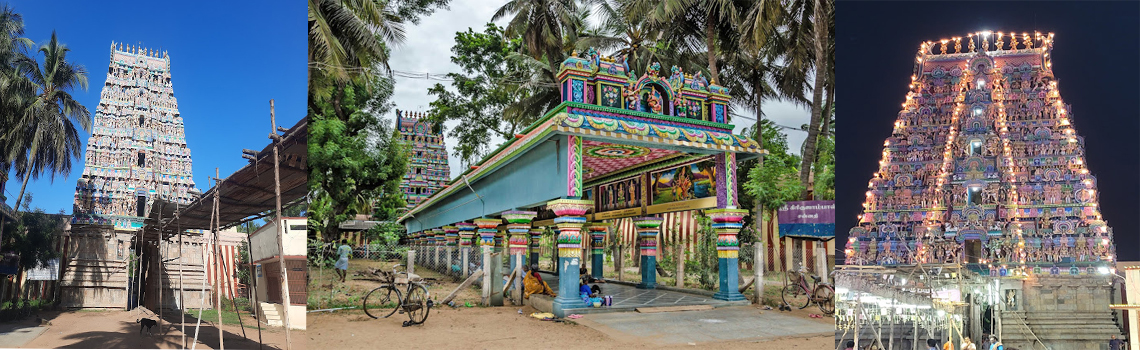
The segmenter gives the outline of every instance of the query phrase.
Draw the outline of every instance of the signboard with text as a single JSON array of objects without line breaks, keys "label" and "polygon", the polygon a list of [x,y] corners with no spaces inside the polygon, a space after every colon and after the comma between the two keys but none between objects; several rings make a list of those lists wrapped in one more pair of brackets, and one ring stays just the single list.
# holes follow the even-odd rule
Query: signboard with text
[{"label": "signboard with text", "polygon": [[778,210],[779,233],[781,237],[787,236],[820,239],[833,239],[835,234],[835,206],[834,201],[790,201]]}]

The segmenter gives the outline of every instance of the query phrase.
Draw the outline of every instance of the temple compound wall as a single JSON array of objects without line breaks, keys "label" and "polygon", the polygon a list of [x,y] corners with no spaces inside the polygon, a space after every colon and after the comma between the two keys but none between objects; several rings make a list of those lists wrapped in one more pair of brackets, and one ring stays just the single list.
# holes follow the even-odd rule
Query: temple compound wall
[{"label": "temple compound wall", "polygon": [[[988,305],[1002,311],[996,322],[1007,347],[1031,348],[1035,341],[1054,349],[1096,349],[1121,329],[1112,320],[1109,277],[1116,257],[1112,231],[1098,210],[1097,182],[1084,162],[1086,140],[1075,132],[1071,107],[1062,101],[1051,66],[1054,35],[985,33],[921,44],[906,99],[885,145],[879,170],[870,178],[859,226],[852,228],[846,247],[847,265],[963,264],[986,280],[1001,285],[1001,302]],[[970,299],[971,290],[962,290],[962,295]]]}]

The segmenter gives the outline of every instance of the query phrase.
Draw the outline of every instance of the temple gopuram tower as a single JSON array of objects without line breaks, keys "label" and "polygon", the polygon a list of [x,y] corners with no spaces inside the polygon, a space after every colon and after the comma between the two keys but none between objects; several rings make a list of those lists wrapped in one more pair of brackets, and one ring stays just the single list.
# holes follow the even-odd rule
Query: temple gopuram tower
[{"label": "temple gopuram tower", "polygon": [[[851,229],[846,248],[847,265],[926,266],[959,266],[969,278],[959,292],[967,328],[977,340],[984,333],[999,334],[1006,347],[1035,348],[1045,344],[1051,349],[1100,349],[1099,344],[1120,333],[1109,309],[1115,251],[1112,231],[1102,218],[1098,207],[1097,182],[1084,163],[1085,140],[1073,129],[1071,107],[1063,102],[1052,69],[1053,34],[1035,33],[982,33],[921,44],[909,89],[891,135],[885,142],[879,169],[870,180],[859,225]],[[930,278],[912,283],[933,283]]]},{"label": "temple gopuram tower", "polygon": [[64,284],[63,301],[67,307],[127,307],[129,295],[134,295],[137,286],[129,286],[127,275],[127,267],[131,253],[140,254],[141,229],[155,199],[187,205],[198,196],[191,173],[191,154],[185,140],[183,122],[172,90],[169,54],[144,48],[112,43],[107,76],[93,120],[93,129],[85,151],[83,173],[76,186]]},{"label": "temple gopuram tower", "polygon": [[428,198],[441,188],[446,187],[450,179],[447,150],[444,144],[442,133],[433,131],[433,125],[423,120],[427,116],[419,113],[396,110],[397,118],[396,124],[403,141],[410,145],[407,172],[401,184],[401,190],[403,191],[407,209],[413,208]]}]

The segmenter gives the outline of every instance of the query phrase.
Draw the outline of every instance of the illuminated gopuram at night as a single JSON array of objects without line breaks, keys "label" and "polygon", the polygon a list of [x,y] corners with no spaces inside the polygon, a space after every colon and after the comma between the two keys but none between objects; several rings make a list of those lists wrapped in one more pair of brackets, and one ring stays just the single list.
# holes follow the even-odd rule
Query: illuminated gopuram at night
[{"label": "illuminated gopuram at night", "polygon": [[930,295],[940,318],[950,314],[948,324],[958,324],[958,333],[978,339],[984,334],[997,334],[1007,348],[1096,349],[1112,335],[1121,334],[1109,310],[1115,249],[1112,232],[1101,216],[1098,206],[1097,182],[1084,163],[1085,140],[1073,129],[1071,107],[1063,102],[1052,69],[1053,34],[982,32],[920,45],[908,91],[890,137],[886,139],[879,168],[870,179],[858,226],[851,229],[845,252],[847,265],[883,265],[902,271],[909,268],[919,275],[886,276],[865,286],[887,290]]},{"label": "illuminated gopuram at night", "polygon": [[[186,145],[183,122],[172,87],[168,53],[112,42],[109,67],[93,120],[92,135],[88,140],[84,156],[84,170],[76,185],[64,276],[62,299],[65,307],[126,308],[136,288],[128,278],[128,262],[141,252],[140,232],[155,200],[188,204],[199,195],[192,178],[190,149]],[[201,257],[178,262],[187,265],[186,272],[201,274]],[[184,241],[192,251],[201,244],[200,236]]]},{"label": "illuminated gopuram at night", "polygon": [[407,209],[413,208],[447,185],[450,180],[450,172],[447,153],[442,133],[433,131],[433,125],[423,120],[426,116],[418,113],[397,110],[396,124],[402,138],[409,146],[409,153],[407,171],[401,184],[401,190],[403,191]]}]

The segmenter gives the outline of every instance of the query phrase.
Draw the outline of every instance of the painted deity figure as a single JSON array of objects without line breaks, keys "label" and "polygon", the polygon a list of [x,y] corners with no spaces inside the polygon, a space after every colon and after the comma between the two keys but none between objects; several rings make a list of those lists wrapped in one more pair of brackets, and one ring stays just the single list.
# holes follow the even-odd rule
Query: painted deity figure
[{"label": "painted deity figure", "polygon": [[641,97],[638,91],[628,88],[621,93],[627,102],[627,109],[632,110],[638,111],[642,111],[641,101]]},{"label": "painted deity figure", "polygon": [[648,95],[648,104],[651,112],[658,114],[663,114],[662,98],[659,92],[654,90]]},{"label": "painted deity figure", "polygon": [[685,166],[678,169],[675,177],[673,180],[673,189],[672,187],[673,195],[675,200],[685,200],[690,199],[690,191],[693,185],[689,173],[689,166]]}]

